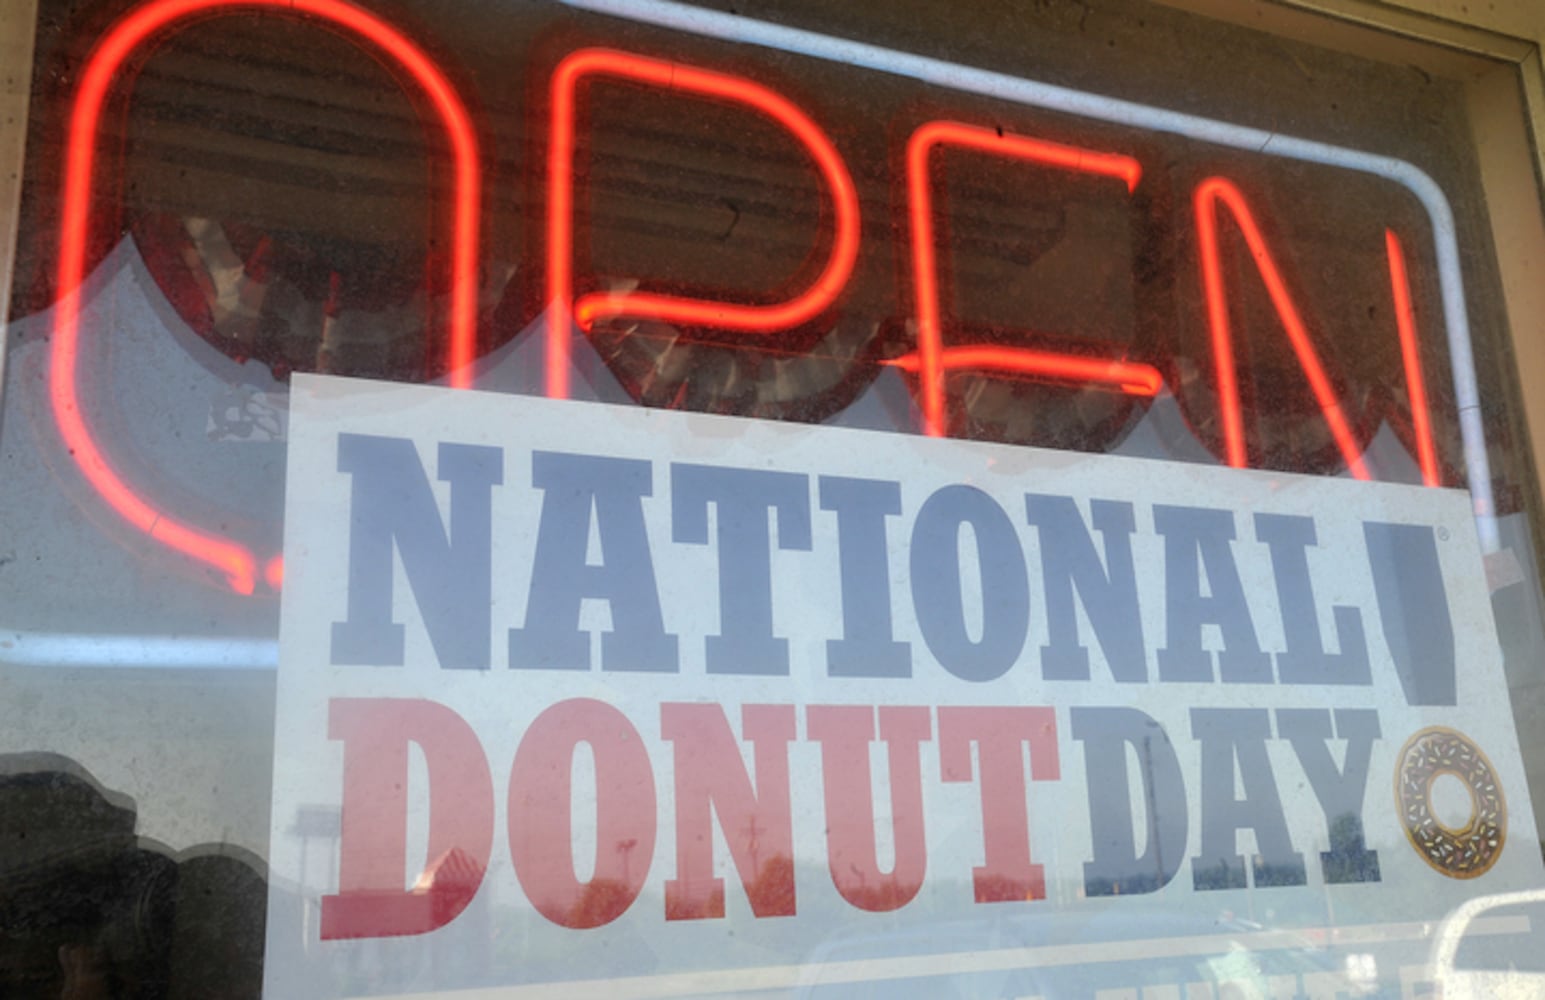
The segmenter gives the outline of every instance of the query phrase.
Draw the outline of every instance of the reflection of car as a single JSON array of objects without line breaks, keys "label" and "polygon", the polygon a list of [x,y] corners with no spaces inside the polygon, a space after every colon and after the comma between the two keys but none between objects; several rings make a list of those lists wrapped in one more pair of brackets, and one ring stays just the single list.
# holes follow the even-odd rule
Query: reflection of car
[{"label": "reflection of car", "polygon": [[926,924],[885,934],[837,934],[809,954],[796,995],[802,998],[846,998],[1036,997],[1048,1000],[1119,995],[1142,988],[1145,995],[1203,995],[1236,1000],[1268,1000],[1280,996],[1315,995],[1333,982],[1336,995],[1362,996],[1368,993],[1340,958],[1290,931],[1264,930],[1234,921],[1155,915],[1105,914],[1095,918],[988,919]]},{"label": "reflection of car", "polygon": [[1472,998],[1479,1000],[1507,1000],[1545,996],[1545,958],[1531,932],[1537,920],[1545,916],[1545,888],[1475,897],[1458,907],[1443,920],[1434,939],[1429,966],[1433,996],[1449,1000]]}]

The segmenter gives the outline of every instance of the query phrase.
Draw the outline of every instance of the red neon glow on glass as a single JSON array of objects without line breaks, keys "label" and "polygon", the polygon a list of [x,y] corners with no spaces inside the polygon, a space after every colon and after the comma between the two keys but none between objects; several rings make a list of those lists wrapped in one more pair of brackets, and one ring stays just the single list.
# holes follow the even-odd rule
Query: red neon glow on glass
[{"label": "red neon glow on glass", "polygon": [[944,435],[944,371],[948,368],[984,368],[1084,381],[1106,382],[1118,390],[1144,395],[1154,395],[1162,381],[1153,367],[1122,362],[1101,362],[1075,356],[1004,347],[943,348],[940,297],[937,278],[929,156],[935,148],[948,144],[992,155],[1123,181],[1130,194],[1139,182],[1142,170],[1135,158],[1074,147],[950,121],[932,121],[921,126],[908,141],[907,170],[919,347],[913,363],[901,358],[895,362],[905,370],[919,372],[925,433],[935,437]]},{"label": "red neon glow on glass", "polygon": [[1227,464],[1243,469],[1248,464],[1227,297],[1223,279],[1217,228],[1217,204],[1226,206],[1243,236],[1325,420],[1349,470],[1357,479],[1370,479],[1358,445],[1308,333],[1242,193],[1226,178],[1214,177],[1202,181],[1195,192],[1194,203],[1211,341],[1218,373],[1218,389]]},{"label": "red neon glow on glass", "polygon": [[[552,135],[549,149],[547,395],[565,399],[569,393],[569,318],[586,331],[597,321],[626,315],[693,327],[766,334],[796,327],[817,317],[832,304],[850,277],[859,245],[859,209],[856,191],[845,164],[826,134],[802,111],[775,91],[743,78],[612,50],[586,49],[569,54],[558,66],[553,77]],[[590,293],[573,302],[573,154],[577,90],[584,77],[612,77],[752,108],[775,120],[801,143],[815,161],[833,200],[834,243],[824,269],[810,286],[792,299],[770,305],[750,305],[642,292]]]},{"label": "red neon glow on glass", "polygon": [[264,566],[264,580],[272,590],[277,591],[281,589],[283,580],[284,568],[283,556],[273,556]]},{"label": "red neon glow on glass", "polygon": [[[943,348],[939,350],[937,363],[940,371],[967,370],[997,371],[1071,381],[1100,383],[1109,388],[1129,394],[1152,397],[1162,388],[1162,376],[1155,367],[1142,363],[1090,358],[1034,350],[983,345]],[[922,369],[922,352],[912,352],[885,362],[913,375]]]},{"label": "red neon glow on glass", "polygon": [[1416,448],[1424,485],[1441,486],[1441,479],[1432,432],[1430,411],[1418,347],[1414,312],[1405,255],[1399,239],[1392,230],[1386,230],[1386,246],[1389,263],[1397,326],[1411,407]]},{"label": "red neon glow on glass", "polygon": [[172,549],[224,572],[232,589],[248,595],[256,588],[256,559],[245,547],[214,533],[182,523],[145,500],[118,475],[98,445],[80,411],[76,373],[79,349],[79,290],[84,274],[96,146],[102,108],[124,64],[154,35],[179,22],[214,14],[261,12],[309,15],[349,31],[382,50],[414,78],[434,107],[452,145],[456,182],[453,228],[451,325],[449,355],[451,385],[468,387],[475,347],[481,170],[476,138],[468,113],[444,73],[413,42],[373,15],[342,0],[152,0],[116,23],[88,58],[72,108],[66,152],[57,273],[58,300],[51,344],[50,395],[54,416],[64,441],[85,478],[119,516]]}]

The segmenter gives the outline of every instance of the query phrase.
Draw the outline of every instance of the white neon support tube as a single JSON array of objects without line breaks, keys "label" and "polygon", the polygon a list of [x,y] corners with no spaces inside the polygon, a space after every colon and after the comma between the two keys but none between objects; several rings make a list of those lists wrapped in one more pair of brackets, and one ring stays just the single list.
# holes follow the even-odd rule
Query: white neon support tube
[{"label": "white neon support tube", "polygon": [[1445,194],[1425,172],[1402,160],[1025,79],[809,31],[695,7],[672,0],[558,0],[567,6],[710,38],[762,47],[886,73],[946,88],[1146,130],[1170,133],[1215,144],[1301,161],[1344,168],[1384,178],[1409,190],[1425,207],[1433,228],[1442,302],[1469,489],[1482,552],[1495,552],[1500,545],[1453,214]]},{"label": "white neon support tube", "polygon": [[0,665],[18,667],[108,667],[143,668],[274,669],[277,665],[277,642],[271,639],[202,637],[163,635],[44,633],[3,629],[0,633]]}]

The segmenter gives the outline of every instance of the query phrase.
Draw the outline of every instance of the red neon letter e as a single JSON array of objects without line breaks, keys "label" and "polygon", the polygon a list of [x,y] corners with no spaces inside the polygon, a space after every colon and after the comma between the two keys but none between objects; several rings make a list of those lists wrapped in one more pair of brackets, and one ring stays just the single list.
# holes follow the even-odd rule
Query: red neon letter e
[{"label": "red neon letter e", "polygon": [[1130,194],[1140,180],[1141,166],[1129,156],[1093,151],[950,121],[931,121],[920,127],[908,141],[907,174],[918,334],[918,352],[891,362],[904,369],[919,373],[925,434],[936,436],[944,435],[943,373],[951,368],[1010,372],[1100,385],[1136,395],[1155,396],[1163,380],[1151,365],[1119,360],[1095,359],[1046,351],[979,345],[945,349],[942,345],[942,321],[935,244],[929,156],[938,147],[953,146],[1028,163],[1121,180]]},{"label": "red neon letter e", "polygon": [[[460,914],[476,893],[489,860],[493,831],[492,779],[480,743],[469,725],[447,706],[421,699],[333,699],[329,706],[329,738],[345,743],[339,874],[340,893],[322,898],[320,933],[323,940],[418,935],[443,926]],[[427,762],[429,791],[428,862],[416,885],[405,890],[408,764],[408,743],[418,743]]]},{"label": "red neon letter e", "polygon": [[[801,109],[769,88],[740,77],[606,49],[586,49],[572,53],[559,64],[552,81],[552,132],[549,150],[548,254],[547,393],[552,398],[567,398],[571,307],[574,324],[587,331],[597,321],[629,315],[683,326],[763,334],[794,328],[817,317],[831,305],[851,275],[859,240],[859,212],[857,194],[847,168],[828,137]],[[728,104],[743,105],[774,120],[796,139],[812,157],[832,195],[835,238],[824,270],[804,292],[777,304],[751,305],[640,292],[592,293],[573,301],[573,157],[577,90],[586,77],[610,77]]]}]

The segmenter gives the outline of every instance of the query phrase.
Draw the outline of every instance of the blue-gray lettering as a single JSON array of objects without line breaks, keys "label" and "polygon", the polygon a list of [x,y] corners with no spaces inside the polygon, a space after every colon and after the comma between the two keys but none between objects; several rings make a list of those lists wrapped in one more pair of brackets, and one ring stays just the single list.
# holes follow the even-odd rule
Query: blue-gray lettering
[{"label": "blue-gray lettering", "polygon": [[1041,649],[1042,674],[1048,680],[1089,680],[1089,652],[1079,640],[1074,603],[1075,588],[1115,679],[1122,682],[1147,681],[1146,657],[1131,546],[1135,520],[1131,503],[1094,499],[1090,504],[1093,526],[1102,533],[1105,555],[1104,567],[1074,501],[1070,497],[1029,494],[1025,496],[1028,521],[1038,528],[1045,592],[1048,643]]},{"label": "blue-gray lettering", "polygon": [[501,448],[441,442],[438,448],[437,477],[450,485],[449,532],[443,522],[426,472],[411,439],[343,433],[338,436],[337,469],[352,476],[347,619],[332,625],[330,660],[335,665],[401,666],[404,662],[405,628],[393,621],[394,545],[440,667],[456,669],[489,669],[491,641],[491,488],[503,481]]},{"label": "blue-gray lettering", "polygon": [[[512,669],[588,670],[591,666],[591,636],[578,628],[583,600],[604,600],[609,606],[612,630],[601,634],[601,668],[618,671],[673,671],[679,668],[676,637],[665,633],[641,499],[652,494],[652,468],[648,461],[544,452],[532,454],[532,486],[544,491],[524,627],[509,630],[509,656]],[[592,514],[595,520],[600,563],[586,562]]]},{"label": "blue-gray lettering", "polygon": [[[1147,714],[1133,708],[1074,708],[1070,709],[1072,738],[1084,742],[1093,860],[1084,864],[1085,890],[1088,896],[1137,894],[1157,891],[1173,879],[1184,857],[1188,834],[1188,809],[1185,786],[1176,754],[1165,729]],[[1128,746],[1137,755],[1146,823],[1145,848],[1140,856],[1136,849],[1136,833],[1131,806]]]},{"label": "blue-gray lettering", "polygon": [[1341,652],[1333,654],[1325,650],[1307,559],[1307,549],[1317,545],[1314,521],[1311,517],[1259,513],[1255,517],[1256,537],[1269,548],[1287,649],[1277,656],[1277,674],[1280,684],[1372,684],[1370,664],[1360,611],[1352,606],[1335,606],[1331,608]]},{"label": "blue-gray lettering", "polygon": [[719,583],[720,633],[706,637],[706,665],[709,673],[785,675],[789,672],[788,640],[773,635],[769,511],[777,520],[777,544],[780,549],[809,551],[812,546],[808,477],[799,474],[684,464],[672,464],[672,500],[673,540],[681,543],[708,545],[708,505],[715,505]]},{"label": "blue-gray lettering", "polygon": [[884,518],[901,514],[901,496],[899,482],[835,477],[821,477],[818,482],[821,509],[836,512],[843,626],[843,637],[827,641],[828,673],[835,677],[908,677],[912,673],[910,644],[894,640],[887,538]]},{"label": "blue-gray lettering", "polygon": [[1382,629],[1409,706],[1452,706],[1456,704],[1455,639],[1433,529],[1422,525],[1366,522],[1364,530]]},{"label": "blue-gray lettering", "polygon": [[1325,816],[1330,849],[1320,854],[1325,883],[1332,884],[1381,881],[1377,852],[1366,848],[1362,814],[1373,742],[1382,735],[1376,709],[1336,709],[1334,715],[1336,737],[1346,742],[1344,765],[1338,768],[1327,744],[1332,736],[1332,712],[1325,709],[1282,709],[1275,713],[1279,735],[1290,741]]},{"label": "blue-gray lettering", "polygon": [[[1155,528],[1165,539],[1167,645],[1157,652],[1160,681],[1214,681],[1212,654],[1202,646],[1202,629],[1206,624],[1219,627],[1224,648],[1217,656],[1218,678],[1227,683],[1269,683],[1272,679],[1270,658],[1260,647],[1232,551],[1235,530],[1233,514],[1227,510],[1157,505],[1154,509]],[[1208,593],[1202,594],[1201,570],[1205,568]]]},{"label": "blue-gray lettering", "polygon": [[[947,671],[965,680],[988,681],[1001,676],[1013,665],[1024,647],[1029,625],[1028,581],[1022,549],[1013,524],[999,505],[983,491],[964,485],[942,487],[924,502],[914,523],[910,555],[911,586],[919,630],[933,655]],[[976,546],[981,577],[982,635],[976,642],[970,638],[965,617],[959,549],[961,528],[969,526]]]},{"label": "blue-gray lettering", "polygon": [[[1267,751],[1267,741],[1271,734],[1269,715],[1265,709],[1196,709],[1191,710],[1192,733],[1200,741],[1202,830],[1200,853],[1192,859],[1194,889],[1202,890],[1246,887],[1244,858],[1237,853],[1236,834],[1241,828],[1253,829],[1259,851],[1253,862],[1253,882],[1256,887],[1305,885],[1304,857],[1293,849]],[[1243,790],[1243,798],[1236,798],[1236,762],[1238,784]]]}]

